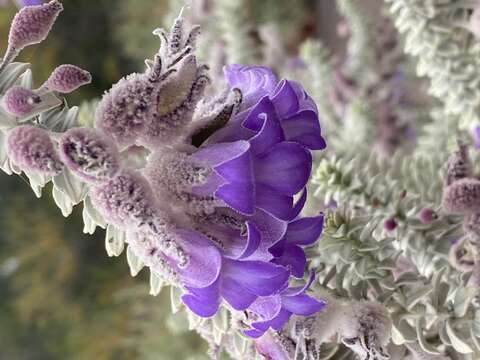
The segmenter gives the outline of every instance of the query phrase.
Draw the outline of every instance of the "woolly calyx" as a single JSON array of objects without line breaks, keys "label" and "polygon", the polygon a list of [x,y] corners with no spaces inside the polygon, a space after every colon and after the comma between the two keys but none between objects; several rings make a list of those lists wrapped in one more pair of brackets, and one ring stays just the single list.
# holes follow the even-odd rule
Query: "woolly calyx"
[{"label": "woolly calyx", "polygon": [[60,159],[78,176],[87,182],[100,183],[112,178],[117,174],[120,168],[118,149],[113,141],[101,132],[97,130],[89,128],[75,128],[66,132],[62,137],[59,144]]},{"label": "woolly calyx", "polygon": [[152,115],[152,109],[151,105],[155,88],[146,78],[145,74],[132,74],[118,81],[102,98],[97,107],[95,114],[95,126],[114,138],[120,146],[126,146],[134,144],[140,134],[144,132],[145,126],[148,120]]},{"label": "woolly calyx", "polygon": [[57,154],[56,150],[48,132],[42,129],[29,125],[22,125],[13,129],[8,133],[7,144],[7,154],[12,161],[23,170],[29,170],[38,171],[50,175],[54,175],[60,172],[63,166]]},{"label": "woolly calyx", "polygon": [[180,246],[175,240],[174,232],[175,227],[167,213],[161,210],[158,206],[157,202],[148,182],[139,172],[125,169],[120,172],[117,176],[94,188],[90,192],[92,202],[97,209],[106,220],[121,229],[136,232],[141,232],[143,238],[153,236],[161,245],[161,249],[177,261],[181,266],[185,266],[188,261],[188,257]]},{"label": "woolly calyx", "polygon": [[62,5],[58,0],[53,0],[45,4],[24,7],[17,13],[12,21],[9,34],[7,50],[0,66],[0,73],[4,67],[14,59],[22,49],[30,45],[40,43],[46,38],[59,14],[63,9]]},{"label": "woolly calyx", "polygon": [[16,117],[22,117],[27,115],[32,112],[36,108],[34,107],[42,102],[40,96],[33,91],[29,89],[19,86],[13,86],[7,90],[2,100],[2,104],[4,109],[10,114]]},{"label": "woolly calyx", "polygon": [[480,211],[480,180],[469,178],[465,178],[456,181],[451,184],[445,189],[443,194],[442,205],[445,210],[450,213],[467,213]]},{"label": "woolly calyx", "polygon": [[42,86],[42,89],[55,91],[61,93],[69,93],[84,85],[91,83],[92,78],[89,72],[78,67],[74,65],[65,64],[57,67]]}]

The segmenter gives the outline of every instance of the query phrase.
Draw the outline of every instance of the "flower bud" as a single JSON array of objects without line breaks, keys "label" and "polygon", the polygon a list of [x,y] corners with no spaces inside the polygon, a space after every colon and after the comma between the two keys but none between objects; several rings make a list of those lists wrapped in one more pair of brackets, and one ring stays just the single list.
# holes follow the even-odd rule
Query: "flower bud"
[{"label": "flower bud", "polygon": [[63,166],[57,154],[52,141],[47,131],[30,125],[23,125],[13,129],[8,133],[7,146],[7,154],[12,161],[23,170],[33,170],[48,174],[56,174],[60,172]]},{"label": "flower bud", "polygon": [[480,181],[475,179],[465,178],[454,182],[444,190],[442,204],[445,210],[450,213],[464,213],[480,211]]},{"label": "flower bud", "polygon": [[437,215],[436,214],[432,209],[428,208],[422,208],[419,213],[418,216],[419,219],[422,224],[428,224],[430,223],[437,218]]},{"label": "flower bud", "polygon": [[60,140],[59,149],[61,160],[78,176],[88,182],[93,182],[100,183],[112,178],[117,174],[120,168],[118,151],[114,142],[104,134],[97,130],[89,128],[75,128],[66,132]]},{"label": "flower bud", "polygon": [[40,43],[46,38],[58,15],[63,9],[62,5],[58,0],[53,0],[48,3],[40,5],[23,7],[15,16],[11,24],[8,41],[8,46],[7,51],[3,59],[0,71],[17,56],[21,50],[30,45]]},{"label": "flower bud", "polygon": [[390,218],[386,220],[385,219],[384,225],[384,229],[388,231],[392,231],[396,229],[397,225],[397,224],[394,218]]},{"label": "flower bud", "polygon": [[36,105],[41,102],[40,96],[33,91],[29,89],[19,86],[13,86],[6,92],[2,100],[3,108],[10,114],[17,117],[22,117],[27,115],[33,111]]},{"label": "flower bud", "polygon": [[89,72],[82,69],[74,65],[66,64],[61,65],[55,69],[47,80],[42,86],[42,88],[55,91],[61,93],[69,93],[73,91],[82,86],[91,82],[91,76]]}]

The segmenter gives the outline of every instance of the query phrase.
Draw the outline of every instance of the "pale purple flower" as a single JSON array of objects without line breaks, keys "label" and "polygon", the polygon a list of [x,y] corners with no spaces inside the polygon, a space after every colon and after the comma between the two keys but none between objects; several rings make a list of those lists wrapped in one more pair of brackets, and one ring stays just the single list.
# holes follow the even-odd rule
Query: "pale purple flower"
[{"label": "pale purple flower", "polygon": [[428,224],[430,223],[437,218],[437,216],[435,212],[432,209],[428,208],[422,208],[419,213],[418,216],[418,217],[422,224]]},{"label": "pale purple flower", "polygon": [[61,171],[63,166],[57,154],[57,152],[48,132],[47,131],[31,125],[21,125],[9,131],[7,141],[7,153],[12,162],[18,166],[23,170],[32,170],[51,175],[55,175]]},{"label": "pale purple flower", "polygon": [[69,93],[73,91],[82,86],[91,82],[91,76],[89,72],[78,67],[74,65],[66,64],[57,67],[42,86],[42,88],[47,90],[54,91],[61,93]]},{"label": "pale purple flower", "polygon": [[21,50],[30,45],[40,43],[46,38],[52,27],[58,15],[63,9],[62,5],[58,0],[53,0],[45,4],[24,7],[17,13],[12,21],[9,34],[7,50],[3,58],[0,71],[17,56]]},{"label": "pale purple flower", "polygon": [[39,95],[33,91],[29,89],[19,86],[14,86],[9,88],[2,98],[3,108],[10,114],[17,117],[22,117],[27,115],[33,111],[37,105],[41,103],[41,99]]},{"label": "pale purple flower", "polygon": [[120,163],[118,150],[113,140],[98,130],[87,128],[74,128],[63,134],[59,144],[59,151],[61,159],[70,169],[75,174],[85,181],[97,183],[104,182],[114,177],[120,169]]},{"label": "pale purple flower", "polygon": [[286,346],[285,342],[282,338],[278,339],[280,335],[267,333],[257,339],[254,339],[253,343],[257,352],[264,357],[269,360],[290,360],[294,356],[295,348],[294,344],[288,344],[291,346]]}]

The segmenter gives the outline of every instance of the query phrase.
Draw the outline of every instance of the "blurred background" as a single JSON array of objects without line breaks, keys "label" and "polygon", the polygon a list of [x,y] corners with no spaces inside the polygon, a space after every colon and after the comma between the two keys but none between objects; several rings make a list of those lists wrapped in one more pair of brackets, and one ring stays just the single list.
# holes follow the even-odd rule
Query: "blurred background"
[{"label": "blurred background", "polygon": [[[142,273],[134,279],[130,277],[128,266],[124,258],[108,258],[104,248],[104,232],[99,230],[92,236],[82,235],[81,208],[66,220],[55,205],[48,189],[40,202],[36,198],[27,183],[0,173],[0,333],[0,360],[33,359],[203,359],[206,348],[201,339],[186,330],[181,315],[171,316],[169,292],[164,290],[158,297],[148,296],[148,276]],[[122,76],[143,69],[143,59],[152,55],[158,48],[158,38],[150,34],[155,27],[168,27],[182,1],[154,0],[61,0],[65,8],[45,43],[24,50],[19,60],[31,63],[36,84],[42,83],[56,66],[63,63],[72,63],[90,71],[93,76],[93,83],[80,89],[67,98],[71,106],[98,97]],[[254,22],[261,24],[281,20],[281,35],[285,40],[289,51],[293,54],[299,49],[295,46],[308,36],[322,36],[330,47],[342,49],[337,37],[335,2],[330,0],[308,1],[249,0],[249,10]],[[14,1],[4,0],[0,2],[0,47],[5,50],[9,24],[18,7]],[[365,0],[365,5],[375,8],[378,0]]]}]

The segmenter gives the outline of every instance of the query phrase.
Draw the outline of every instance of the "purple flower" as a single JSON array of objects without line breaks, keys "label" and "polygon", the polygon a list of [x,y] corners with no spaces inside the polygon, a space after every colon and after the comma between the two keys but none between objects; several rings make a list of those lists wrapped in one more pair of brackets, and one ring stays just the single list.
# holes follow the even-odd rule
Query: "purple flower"
[{"label": "purple flower", "polygon": [[225,66],[224,71],[225,79],[231,88],[238,88],[242,93],[242,109],[247,109],[254,105],[262,98],[267,95],[272,95],[278,82],[277,78],[269,68],[261,66],[243,66],[236,64]]},{"label": "purple flower", "polygon": [[289,360],[294,357],[295,349],[294,345],[287,346],[288,342],[283,342],[280,340],[275,338],[272,334],[267,333],[262,336],[254,340],[255,350],[261,355],[270,360]]},{"label": "purple flower", "polygon": [[82,69],[74,65],[66,64],[57,67],[52,73],[47,80],[42,86],[41,88],[62,93],[69,93],[73,91],[82,86],[91,82],[91,76],[89,72]]},{"label": "purple flower", "polygon": [[267,297],[259,297],[255,302],[251,304],[248,310],[256,315],[259,319],[251,323],[251,329],[243,332],[248,336],[255,338],[262,336],[269,328],[280,331],[293,314],[303,316],[310,316],[316,313],[325,307],[326,303],[323,301],[319,301],[309,296],[305,292],[314,280],[314,274],[312,271],[308,282],[302,287],[294,287],[285,289],[279,294]]},{"label": "purple flower", "polygon": [[223,257],[222,268],[219,277],[212,285],[202,288],[187,287],[188,293],[182,296],[182,301],[196,314],[203,317],[208,317],[212,316],[217,312],[221,300],[223,299],[236,310],[245,310],[260,296],[268,296],[277,293],[286,286],[289,276],[288,271],[284,268],[271,263],[260,261],[244,261],[228,259]]},{"label": "purple flower", "polygon": [[[261,123],[258,119],[260,114],[266,113],[268,117],[276,117],[280,124],[285,140],[298,143],[310,150],[320,150],[325,148],[326,144],[321,135],[321,131],[318,116],[318,110],[313,100],[298,83],[286,80],[282,80],[276,86],[272,93],[265,92],[263,97],[256,102],[253,106],[245,109],[231,120],[227,125],[218,131],[209,139],[208,143],[217,142],[223,142],[249,139]],[[245,69],[245,71],[255,71],[256,67]]]},{"label": "purple flower", "polygon": [[48,132],[42,129],[29,125],[22,125],[13,129],[8,133],[7,144],[7,153],[12,162],[18,166],[23,170],[32,170],[51,175],[55,175],[61,171],[63,166],[57,154],[56,150]]},{"label": "purple flower", "polygon": [[13,86],[7,90],[2,100],[3,108],[10,114],[17,117],[22,117],[27,115],[32,112],[35,108],[41,101],[40,96],[33,91],[29,89],[19,86]]},{"label": "purple flower", "polygon": [[118,150],[114,142],[100,131],[89,128],[75,128],[66,132],[60,140],[59,149],[61,160],[78,176],[88,182],[95,182],[100,183],[112,178],[117,174],[120,168],[120,163]]}]

